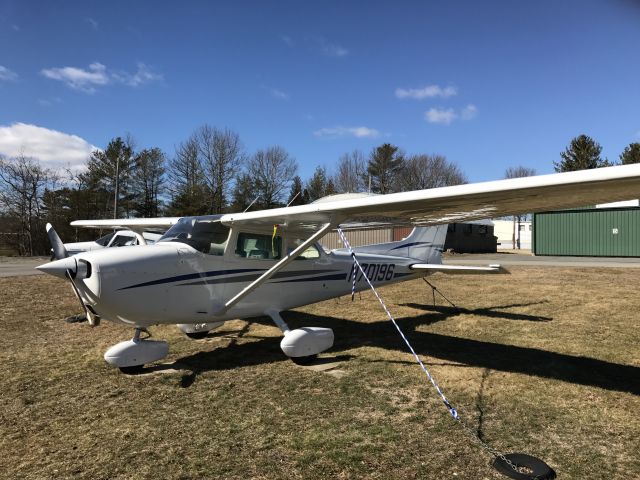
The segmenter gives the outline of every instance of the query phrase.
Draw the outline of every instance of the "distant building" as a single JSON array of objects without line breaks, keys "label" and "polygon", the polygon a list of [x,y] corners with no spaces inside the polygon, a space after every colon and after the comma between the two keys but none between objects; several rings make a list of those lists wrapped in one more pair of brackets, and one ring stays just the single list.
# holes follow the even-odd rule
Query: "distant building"
[{"label": "distant building", "polygon": [[497,249],[518,249],[518,239],[520,249],[530,250],[531,248],[533,225],[532,221],[525,221],[515,222],[512,220],[493,220],[494,232],[497,238]]},{"label": "distant building", "polygon": [[[486,220],[466,223],[449,224],[444,249],[454,251],[458,253],[496,253],[496,239],[492,222]],[[397,227],[390,227],[370,229],[350,229],[345,232],[352,247],[377,243],[384,243],[401,240],[409,235],[414,227]],[[327,234],[320,242],[324,248],[331,250],[344,247],[337,233],[333,231]]]},{"label": "distant building", "polygon": [[444,250],[450,250],[459,253],[496,253],[497,249],[497,239],[494,233],[494,224],[489,220],[483,220],[461,223],[453,223],[448,225],[448,230]]},{"label": "distant building", "polygon": [[625,202],[619,202],[580,209],[566,210],[533,214],[533,245],[532,252],[536,255],[599,256],[626,257],[640,257],[640,202],[636,200]]}]

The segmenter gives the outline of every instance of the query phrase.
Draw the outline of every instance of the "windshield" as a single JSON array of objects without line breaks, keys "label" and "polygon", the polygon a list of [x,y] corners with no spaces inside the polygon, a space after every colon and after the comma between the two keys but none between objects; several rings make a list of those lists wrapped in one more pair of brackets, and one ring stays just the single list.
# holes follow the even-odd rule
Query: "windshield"
[{"label": "windshield", "polygon": [[219,219],[210,217],[186,217],[181,219],[160,238],[157,242],[167,242],[172,241],[184,243],[203,253],[213,255],[223,256],[227,242],[230,229],[220,223]]},{"label": "windshield", "polygon": [[96,244],[97,243],[103,246],[106,246],[114,235],[115,235],[115,232],[104,236],[96,240]]}]

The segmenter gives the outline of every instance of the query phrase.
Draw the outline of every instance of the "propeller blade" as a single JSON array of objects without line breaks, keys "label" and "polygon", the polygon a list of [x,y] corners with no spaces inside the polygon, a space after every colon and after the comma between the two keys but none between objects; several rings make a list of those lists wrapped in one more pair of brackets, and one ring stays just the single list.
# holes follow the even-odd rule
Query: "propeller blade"
[{"label": "propeller blade", "polygon": [[52,247],[54,259],[58,260],[69,257],[68,252],[65,247],[64,244],[51,224],[47,222],[46,226],[46,230]]}]

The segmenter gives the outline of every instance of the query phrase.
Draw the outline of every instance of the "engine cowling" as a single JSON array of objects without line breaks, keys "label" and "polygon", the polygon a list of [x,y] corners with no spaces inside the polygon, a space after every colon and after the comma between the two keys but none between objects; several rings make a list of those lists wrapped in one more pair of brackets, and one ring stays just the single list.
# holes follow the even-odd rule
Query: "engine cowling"
[{"label": "engine cowling", "polygon": [[318,354],[332,347],[334,340],[334,334],[331,328],[313,327],[303,327],[303,328],[291,330],[286,333],[280,344],[282,351],[289,357],[305,357]]}]

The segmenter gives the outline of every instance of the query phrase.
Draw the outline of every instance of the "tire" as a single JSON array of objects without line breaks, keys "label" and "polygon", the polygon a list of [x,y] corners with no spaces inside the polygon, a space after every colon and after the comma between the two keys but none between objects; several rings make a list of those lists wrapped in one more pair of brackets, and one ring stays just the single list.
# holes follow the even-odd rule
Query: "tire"
[{"label": "tire", "polygon": [[134,365],[136,366],[120,367],[119,366],[120,371],[124,374],[129,375],[136,375],[142,373],[144,370],[144,365]]},{"label": "tire", "polygon": [[192,339],[202,339],[206,338],[209,332],[207,331],[199,331],[201,332],[197,332],[185,333],[186,336]]},{"label": "tire", "polygon": [[290,358],[295,364],[303,366],[307,366],[313,364],[317,357],[316,353],[313,355],[298,357],[290,357]]}]

